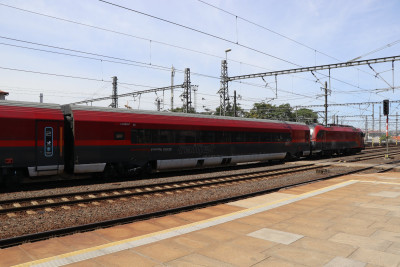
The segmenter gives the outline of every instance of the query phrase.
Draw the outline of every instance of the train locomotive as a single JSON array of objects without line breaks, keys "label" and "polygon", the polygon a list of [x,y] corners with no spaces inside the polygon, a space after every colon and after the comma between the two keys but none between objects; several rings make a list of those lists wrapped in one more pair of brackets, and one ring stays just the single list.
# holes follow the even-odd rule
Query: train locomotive
[{"label": "train locomotive", "polygon": [[310,139],[312,152],[314,155],[351,154],[361,152],[361,150],[365,148],[364,139],[364,133],[359,129],[350,126],[336,125],[331,125],[328,127],[321,125],[310,125],[311,141]]},{"label": "train locomotive", "polygon": [[[7,182],[16,182],[23,177],[32,177],[58,175],[100,174],[106,176],[129,176],[139,172],[159,171],[208,167],[250,162],[258,162],[305,156],[326,151],[339,153],[361,151],[364,147],[361,130],[350,127],[323,127],[319,125],[310,127],[302,123],[267,120],[211,116],[192,114],[142,111],[72,105],[43,104],[13,101],[0,101],[0,180]],[[336,140],[339,136],[329,134],[332,132],[346,132],[340,135],[340,141]],[[324,131],[324,135],[319,134]]]}]

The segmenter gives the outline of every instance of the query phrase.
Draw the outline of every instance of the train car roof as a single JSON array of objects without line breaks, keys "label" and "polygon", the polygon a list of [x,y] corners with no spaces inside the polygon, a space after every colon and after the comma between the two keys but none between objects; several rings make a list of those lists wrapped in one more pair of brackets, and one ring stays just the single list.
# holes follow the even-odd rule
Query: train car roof
[{"label": "train car roof", "polygon": [[326,126],[319,124],[315,124],[310,127],[315,128],[322,130],[333,131],[352,131],[350,132],[357,131],[361,131],[361,130],[352,126],[348,125],[330,125]]},{"label": "train car roof", "polygon": [[146,115],[169,116],[191,118],[197,118],[212,119],[234,121],[257,122],[261,122],[281,124],[289,124],[295,126],[303,126],[308,127],[306,124],[297,122],[283,121],[276,120],[258,119],[220,116],[199,114],[188,113],[170,112],[163,112],[142,110],[122,109],[114,108],[98,107],[78,105],[63,105],[62,108],[65,114],[71,114],[74,110],[87,111],[110,112],[118,113],[139,114]]},{"label": "train car roof", "polygon": [[61,108],[61,106],[56,104],[40,103],[29,102],[15,101],[3,100],[5,101],[0,101],[0,117],[3,118],[28,119],[37,120],[64,120],[63,114]]},{"label": "train car roof", "polygon": [[61,107],[59,104],[47,103],[40,103],[32,102],[18,101],[6,100],[2,100],[1,102],[0,100],[0,105],[8,106],[25,107],[39,108],[52,109],[60,109],[61,111]]}]

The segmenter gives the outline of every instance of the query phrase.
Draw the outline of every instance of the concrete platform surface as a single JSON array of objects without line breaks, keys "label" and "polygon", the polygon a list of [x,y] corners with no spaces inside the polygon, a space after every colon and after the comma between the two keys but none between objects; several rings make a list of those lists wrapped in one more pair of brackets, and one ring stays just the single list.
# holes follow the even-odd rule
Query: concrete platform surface
[{"label": "concrete platform surface", "polygon": [[31,243],[0,250],[0,266],[79,266],[372,266],[400,266],[400,173],[384,173],[380,174],[352,175],[293,188],[274,193],[202,209],[104,229]]}]

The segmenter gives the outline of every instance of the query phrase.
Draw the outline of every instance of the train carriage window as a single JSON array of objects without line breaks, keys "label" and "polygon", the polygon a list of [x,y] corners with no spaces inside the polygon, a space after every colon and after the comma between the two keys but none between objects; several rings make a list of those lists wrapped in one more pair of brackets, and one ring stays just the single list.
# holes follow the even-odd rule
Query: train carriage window
[{"label": "train carriage window", "polygon": [[271,142],[271,133],[268,133],[264,132],[259,134],[259,138],[260,142]]},{"label": "train carriage window", "polygon": [[218,143],[222,143],[223,141],[223,132],[221,131],[216,131],[215,134],[215,142]]},{"label": "train carriage window", "polygon": [[235,133],[233,132],[224,131],[223,134],[223,142],[229,143],[231,142],[233,137],[231,136]]},{"label": "train carriage window", "polygon": [[195,143],[196,141],[196,132],[194,131],[185,131],[185,142],[188,143]]},{"label": "train carriage window", "polygon": [[257,132],[246,132],[246,141],[249,142],[259,142],[259,133]]},{"label": "train carriage window", "polygon": [[131,143],[136,144],[141,144],[145,143],[145,133],[143,129],[133,129],[131,133]]},{"label": "train carriage window", "polygon": [[159,139],[160,143],[174,143],[174,135],[173,131],[169,130],[160,130],[159,133]]},{"label": "train carriage window", "polygon": [[151,131],[150,129],[145,129],[141,130],[143,131],[143,143],[150,143],[152,142],[152,138]]},{"label": "train carriage window", "polygon": [[215,141],[215,132],[213,131],[200,131],[199,136],[199,140],[197,140],[201,143],[214,143]]},{"label": "train carriage window", "polygon": [[149,143],[160,143],[160,141],[159,130],[157,129],[151,129],[147,131],[149,132],[148,137],[152,138],[149,141]]},{"label": "train carriage window", "polygon": [[273,142],[277,142],[281,141],[281,134],[279,133],[271,133],[271,141]]},{"label": "train carriage window", "polygon": [[117,140],[124,140],[125,138],[125,133],[123,132],[115,132],[114,135],[114,139]]},{"label": "train carriage window", "polygon": [[244,142],[245,140],[245,134],[242,132],[232,132],[232,142]]},{"label": "train carriage window", "polygon": [[285,142],[289,142],[292,141],[292,138],[290,133],[285,133],[284,136],[284,140]]},{"label": "train carriage window", "polygon": [[190,131],[182,130],[184,131],[179,131],[177,137],[177,143],[195,143],[196,141],[196,132],[194,131]]}]

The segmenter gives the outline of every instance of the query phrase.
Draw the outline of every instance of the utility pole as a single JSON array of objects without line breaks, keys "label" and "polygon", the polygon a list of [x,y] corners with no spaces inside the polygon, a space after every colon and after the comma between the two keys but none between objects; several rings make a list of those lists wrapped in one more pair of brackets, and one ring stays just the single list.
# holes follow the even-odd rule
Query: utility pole
[{"label": "utility pole", "polygon": [[381,135],[381,106],[379,106],[379,135]]},{"label": "utility pole", "polygon": [[326,127],[328,123],[327,119],[328,121],[328,93],[327,82],[325,81],[325,106],[324,104],[325,108],[325,125]]},{"label": "utility pole", "polygon": [[118,108],[118,101],[117,84],[117,77],[115,76],[113,77],[111,78],[113,78],[113,82],[112,83],[113,87],[112,102],[110,106],[113,108]]},{"label": "utility pole", "polygon": [[157,111],[160,111],[160,105],[161,107],[160,103],[161,105],[160,100],[160,99],[157,99]]},{"label": "utility pole", "polygon": [[191,102],[192,104],[191,97],[191,89],[190,72],[190,68],[185,68],[184,84],[184,95],[183,93],[184,102],[185,112],[188,113],[191,111]]},{"label": "utility pole", "polygon": [[365,115],[365,134],[367,140],[368,137],[368,115]]},{"label": "utility pole", "polygon": [[372,104],[372,131],[374,131],[375,120],[374,117],[374,104]]},{"label": "utility pole", "polygon": [[398,112],[396,112],[396,146],[397,144],[398,130]]},{"label": "utility pole", "polygon": [[234,107],[233,105],[234,111],[234,117],[237,117],[237,104],[236,99],[237,101],[236,94],[236,90],[234,90]]},{"label": "utility pole", "polygon": [[197,109],[197,97],[198,85],[192,85],[193,92],[194,96],[194,100],[193,102],[194,104],[194,108],[193,109],[195,113]]},{"label": "utility pole", "polygon": [[173,66],[172,65],[171,74],[171,107],[170,107],[172,112],[173,108],[174,110],[174,82],[175,70]]},{"label": "utility pole", "polygon": [[40,103],[43,103],[43,93],[40,93]]}]

